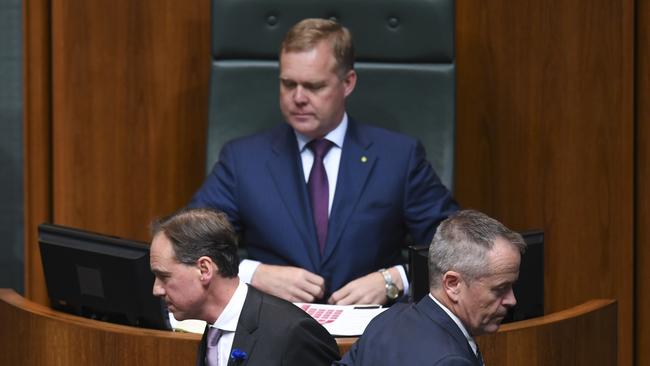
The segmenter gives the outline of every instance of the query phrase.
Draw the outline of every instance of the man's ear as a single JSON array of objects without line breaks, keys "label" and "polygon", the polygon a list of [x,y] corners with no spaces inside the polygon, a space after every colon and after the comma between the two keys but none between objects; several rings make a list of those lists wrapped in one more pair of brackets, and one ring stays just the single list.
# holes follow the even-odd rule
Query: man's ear
[{"label": "man's ear", "polygon": [[457,302],[460,294],[462,290],[461,285],[463,281],[462,277],[458,272],[452,271],[448,271],[443,275],[442,284],[443,289],[447,295],[453,302]]},{"label": "man's ear", "polygon": [[216,276],[218,272],[218,268],[211,258],[205,256],[201,256],[197,261],[197,266],[199,270],[200,274],[200,278],[202,282],[209,282],[212,278],[212,277]]},{"label": "man's ear", "polygon": [[355,71],[356,70],[349,70],[345,76],[343,80],[344,87],[345,89],[344,93],[345,97],[349,96],[355,88],[357,79],[357,75]]}]

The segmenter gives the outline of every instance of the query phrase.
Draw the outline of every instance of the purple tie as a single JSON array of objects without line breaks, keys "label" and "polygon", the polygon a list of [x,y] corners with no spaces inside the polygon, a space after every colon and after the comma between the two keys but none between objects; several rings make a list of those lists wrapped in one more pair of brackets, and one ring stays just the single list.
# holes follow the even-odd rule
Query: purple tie
[{"label": "purple tie", "polygon": [[207,349],[205,358],[205,362],[207,366],[218,366],[218,342],[222,334],[222,330],[214,327],[210,327],[208,331],[207,342]]},{"label": "purple tie", "polygon": [[329,188],[327,174],[323,163],[323,159],[333,145],[330,141],[323,139],[319,139],[310,141],[307,146],[314,153],[314,160],[308,181],[308,186],[312,207],[312,211],[317,233],[319,248],[322,255],[326,243],[328,228]]}]

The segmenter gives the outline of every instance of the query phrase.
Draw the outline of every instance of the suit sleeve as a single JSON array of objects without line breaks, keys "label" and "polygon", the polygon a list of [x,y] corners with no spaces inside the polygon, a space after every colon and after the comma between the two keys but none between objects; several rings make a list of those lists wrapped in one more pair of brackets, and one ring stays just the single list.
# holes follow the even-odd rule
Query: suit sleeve
[{"label": "suit sleeve", "polygon": [[411,152],[409,159],[404,196],[404,211],[406,224],[413,239],[416,244],[430,244],[438,224],[448,216],[460,208],[447,188],[442,183],[431,165],[426,159],[425,150],[421,143],[417,142]]},{"label": "suit sleeve", "polygon": [[189,202],[188,207],[193,208],[204,207],[217,209],[226,213],[234,227],[238,232],[242,230],[239,210],[237,186],[236,157],[232,143],[228,143],[222,149],[220,153],[219,159],[202,185]]},{"label": "suit sleeve", "polygon": [[297,366],[308,365],[325,365],[330,366],[332,363],[340,358],[338,347],[333,337],[319,324],[314,320],[310,318],[308,319],[302,319],[292,327],[288,346],[284,353],[282,365],[293,365]]},{"label": "suit sleeve", "polygon": [[475,360],[468,360],[467,358],[457,355],[451,355],[441,359],[433,365],[438,366],[475,366],[478,362]]}]

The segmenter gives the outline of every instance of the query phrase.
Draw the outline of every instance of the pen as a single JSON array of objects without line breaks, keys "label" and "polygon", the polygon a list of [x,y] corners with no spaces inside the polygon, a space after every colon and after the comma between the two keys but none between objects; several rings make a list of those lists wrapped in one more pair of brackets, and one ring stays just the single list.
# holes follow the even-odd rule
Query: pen
[{"label": "pen", "polygon": [[381,308],[381,305],[366,305],[362,306],[355,306],[354,309],[376,309]]}]

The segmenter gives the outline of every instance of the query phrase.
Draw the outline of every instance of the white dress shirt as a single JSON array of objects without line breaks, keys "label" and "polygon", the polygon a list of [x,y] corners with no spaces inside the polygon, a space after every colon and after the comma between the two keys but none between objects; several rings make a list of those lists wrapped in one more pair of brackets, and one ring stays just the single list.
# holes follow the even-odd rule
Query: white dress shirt
[{"label": "white dress shirt", "polygon": [[245,300],[248,290],[248,286],[240,279],[239,285],[228,303],[221,314],[211,327],[215,327],[222,330],[222,335],[217,344],[218,350],[218,366],[227,366],[230,356],[232,346],[238,322]]}]

